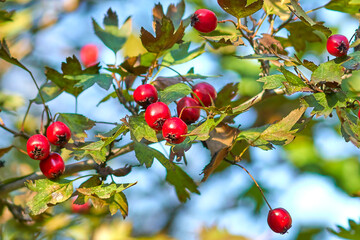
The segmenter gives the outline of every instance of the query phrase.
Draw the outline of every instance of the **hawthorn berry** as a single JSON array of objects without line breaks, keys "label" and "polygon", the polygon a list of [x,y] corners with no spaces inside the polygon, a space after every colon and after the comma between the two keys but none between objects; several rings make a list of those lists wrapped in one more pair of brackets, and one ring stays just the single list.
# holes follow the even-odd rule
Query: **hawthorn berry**
[{"label": "hawthorn berry", "polygon": [[71,132],[68,126],[62,122],[58,121],[56,122],[54,122],[47,128],[46,135],[50,143],[55,144],[53,145],[58,145],[62,146],[66,144],[69,140],[71,136]]},{"label": "hawthorn berry", "polygon": [[205,82],[201,82],[193,86],[192,91],[193,91],[192,96],[200,105],[199,98],[203,104],[207,107],[211,105],[214,100],[216,99],[217,95],[215,88],[211,85]]},{"label": "hawthorn berry", "polygon": [[194,99],[190,97],[183,97],[177,104],[177,111],[179,118],[185,122],[186,124],[190,124],[195,122],[199,119],[200,115],[200,109],[198,108],[185,108],[187,107],[191,107],[200,106],[198,102]]},{"label": "hawthorn berry", "polygon": [[158,93],[156,89],[153,85],[149,84],[143,84],[145,85],[140,85],[140,86],[136,88],[133,94],[134,99],[137,103],[138,104],[145,108],[151,104],[156,102],[158,99]]},{"label": "hawthorn berry", "polygon": [[214,12],[211,11],[207,9],[200,9],[196,11],[195,12],[191,18],[191,26],[193,27],[200,32],[207,33],[211,32],[216,29],[217,23],[217,18]]},{"label": "hawthorn berry", "polygon": [[73,199],[71,206],[71,209],[73,213],[82,213],[80,214],[88,213],[91,207],[91,205],[89,201],[84,203],[85,204],[76,204],[74,203],[76,199],[77,198]]},{"label": "hawthorn berry", "polygon": [[326,48],[327,46],[327,51],[332,55],[338,57],[345,56],[347,53],[349,48],[349,44],[348,40],[345,36],[338,34],[334,34],[336,35],[333,35],[328,38]]},{"label": "hawthorn berry", "polygon": [[145,112],[145,120],[149,126],[155,130],[161,130],[165,121],[171,117],[171,113],[170,110],[166,104],[162,102],[155,102],[157,103],[153,103],[148,106]]},{"label": "hawthorn berry", "polygon": [[65,169],[65,165],[63,160],[61,156],[57,153],[51,153],[48,157],[40,162],[40,169],[45,176],[49,179],[55,179],[61,176],[63,173]]},{"label": "hawthorn berry", "polygon": [[277,208],[269,211],[267,220],[268,222],[269,227],[275,232],[277,233],[284,234],[290,229],[292,224],[292,220],[290,214],[283,208]]},{"label": "hawthorn berry", "polygon": [[30,137],[27,142],[27,152],[30,158],[37,160],[41,160],[45,159],[49,156],[50,152],[50,144],[48,139],[44,136],[40,134],[37,134]]},{"label": "hawthorn berry", "polygon": [[186,124],[184,121],[177,117],[173,117],[168,119],[167,119],[163,125],[162,133],[165,140],[170,143],[174,144],[178,144],[183,142],[187,136],[183,136],[188,133],[187,132],[188,129]]},{"label": "hawthorn berry", "polygon": [[94,44],[87,44],[82,47],[80,51],[80,58],[82,62],[85,67],[89,67],[94,65],[97,63],[99,54],[98,47]]}]

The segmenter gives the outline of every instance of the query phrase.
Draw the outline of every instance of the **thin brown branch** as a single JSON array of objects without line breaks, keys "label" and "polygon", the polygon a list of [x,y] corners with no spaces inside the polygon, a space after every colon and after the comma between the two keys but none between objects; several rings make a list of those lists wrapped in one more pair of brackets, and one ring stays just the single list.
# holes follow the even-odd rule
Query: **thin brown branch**
[{"label": "thin brown branch", "polygon": [[23,132],[17,132],[7,127],[3,124],[0,124],[0,127],[9,132],[13,134],[14,136],[15,137],[20,136],[25,138],[28,139],[30,138],[30,136]]}]

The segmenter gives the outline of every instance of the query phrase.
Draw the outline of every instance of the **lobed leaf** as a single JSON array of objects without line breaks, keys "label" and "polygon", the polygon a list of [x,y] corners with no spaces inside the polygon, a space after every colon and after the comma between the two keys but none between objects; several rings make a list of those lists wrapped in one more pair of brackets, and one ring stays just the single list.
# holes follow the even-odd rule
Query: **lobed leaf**
[{"label": "lobed leaf", "polygon": [[223,10],[230,14],[234,16],[238,19],[243,18],[249,16],[258,11],[262,8],[264,1],[262,0],[255,0],[250,4],[249,5],[247,0],[218,0],[218,3]]},{"label": "lobed leaf", "polygon": [[46,179],[42,179],[38,180],[25,182],[25,186],[32,191],[38,192],[33,199],[27,202],[27,206],[28,206],[32,214],[38,215],[46,211],[49,207],[65,201],[71,197],[73,193],[73,188],[72,181],[70,181],[63,179],[56,182]]}]

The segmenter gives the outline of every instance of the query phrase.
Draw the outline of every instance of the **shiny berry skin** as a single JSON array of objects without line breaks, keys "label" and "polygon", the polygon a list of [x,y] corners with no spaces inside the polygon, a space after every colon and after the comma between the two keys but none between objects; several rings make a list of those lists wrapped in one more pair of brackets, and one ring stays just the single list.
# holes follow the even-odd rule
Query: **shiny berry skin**
[{"label": "shiny berry skin", "polygon": [[143,84],[145,85],[140,85],[140,86],[136,88],[133,94],[134,99],[137,103],[138,104],[145,108],[151,104],[157,102],[158,98],[158,93],[156,89],[153,85],[147,84]]},{"label": "shiny berry skin", "polygon": [[82,47],[80,51],[80,58],[82,62],[85,67],[89,67],[94,65],[97,63],[99,54],[99,51],[97,46],[93,44],[87,44]]},{"label": "shiny berry skin", "polygon": [[198,102],[194,99],[190,97],[183,97],[177,104],[177,111],[179,118],[185,122],[186,124],[190,124],[195,122],[199,119],[200,115],[200,108],[184,108],[187,107],[191,107],[200,106]]},{"label": "shiny berry skin", "polygon": [[51,153],[46,159],[41,161],[40,164],[40,169],[45,176],[49,179],[55,179],[61,176],[63,173],[65,169],[65,165],[63,160],[61,156],[57,153]]},{"label": "shiny berry skin", "polygon": [[76,204],[74,203],[76,199],[73,199],[71,207],[72,212],[75,213],[79,213],[81,214],[88,213],[91,207],[91,205],[89,201],[85,203],[80,205],[81,204]]},{"label": "shiny berry skin", "polygon": [[68,126],[62,122],[58,121],[56,122],[54,122],[47,128],[46,135],[50,143],[55,144],[53,145],[58,145],[62,146],[66,144],[69,140],[71,136],[71,132]]},{"label": "shiny berry skin", "polygon": [[47,138],[44,136],[40,134],[37,134],[30,137],[27,142],[27,152],[30,158],[37,160],[41,160],[45,159],[49,156],[50,152],[50,144]]},{"label": "shiny berry skin", "polygon": [[268,222],[269,227],[275,232],[277,233],[284,234],[290,229],[292,224],[292,220],[290,214],[283,208],[277,208],[269,211],[267,220]]},{"label": "shiny berry skin", "polygon": [[193,27],[200,32],[207,33],[211,32],[216,29],[217,23],[217,18],[214,12],[211,11],[207,9],[200,9],[196,11],[195,12],[191,18],[191,26]]},{"label": "shiny berry skin", "polygon": [[172,117],[165,121],[162,131],[163,136],[166,141],[172,144],[177,144],[181,143],[185,140],[186,136],[182,136],[186,134],[187,134],[188,129],[186,123],[179,118],[177,117]]},{"label": "shiny berry skin", "polygon": [[193,86],[192,90],[193,92],[192,94],[193,98],[201,104],[198,99],[199,98],[204,105],[205,106],[207,107],[211,105],[213,100],[214,101],[216,100],[217,94],[215,88],[211,85],[205,82],[201,82]]},{"label": "shiny berry skin", "polygon": [[157,103],[153,103],[148,106],[145,112],[145,120],[149,126],[155,130],[161,130],[165,121],[171,117],[171,113],[170,110],[166,104],[162,102],[155,102]]},{"label": "shiny berry skin", "polygon": [[345,36],[338,34],[334,35],[333,35],[328,38],[326,48],[327,46],[327,51],[332,55],[338,57],[345,56],[347,53],[349,48],[349,44],[348,40]]},{"label": "shiny berry skin", "polygon": [[360,118],[360,110],[359,108],[358,115],[359,120]]}]

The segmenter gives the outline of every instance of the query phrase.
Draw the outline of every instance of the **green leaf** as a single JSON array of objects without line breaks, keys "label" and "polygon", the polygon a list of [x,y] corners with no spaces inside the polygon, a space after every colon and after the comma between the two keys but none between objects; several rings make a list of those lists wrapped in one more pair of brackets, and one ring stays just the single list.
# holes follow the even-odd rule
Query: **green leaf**
[{"label": "green leaf", "polygon": [[313,22],[315,21],[311,19],[301,7],[296,0],[291,0],[291,5],[293,9],[292,10],[295,14],[302,22],[316,30],[318,30],[325,34],[326,37],[329,37],[331,34],[332,33],[330,29],[324,26],[322,22]]},{"label": "green leaf", "polygon": [[294,134],[300,129],[296,125],[300,119],[303,115],[307,107],[301,107],[301,108],[293,110],[290,114],[278,122],[274,124],[252,129],[247,130],[240,133],[236,139],[237,141],[242,140],[246,140],[251,146],[255,146],[260,148],[264,150],[270,150],[273,148],[273,144],[276,145],[285,145],[290,143],[295,138]]},{"label": "green leaf", "polygon": [[59,72],[49,67],[45,67],[45,74],[47,78],[57,85],[60,89],[59,91],[65,91],[72,95],[76,97],[85,89],[81,86],[74,86],[80,81],[71,80],[66,78],[65,76],[68,75],[74,76],[91,74],[99,74],[100,67],[97,65],[92,66],[83,70],[79,61],[75,56],[72,57],[68,57],[64,63],[63,61],[61,68],[64,73],[59,73]]},{"label": "green leaf", "polygon": [[162,91],[159,92],[159,97],[160,101],[166,103],[164,104],[169,104],[174,101],[186,96],[192,92],[192,89],[187,85],[183,83],[180,83],[173,85],[166,88]]},{"label": "green leaf", "polygon": [[191,141],[196,140],[203,141],[207,140],[210,136],[209,135],[212,130],[219,124],[220,124],[223,119],[227,116],[226,114],[222,114],[219,118],[208,117],[206,121],[189,133],[188,136],[189,136]]},{"label": "green leaf", "polygon": [[309,42],[311,43],[316,42],[322,42],[321,38],[318,34],[315,29],[301,21],[297,21],[297,22],[288,23],[285,27],[290,33],[288,39],[297,52],[304,51],[306,47],[306,43]]},{"label": "green leaf", "polygon": [[181,21],[179,28],[174,33],[174,26],[171,20],[165,16],[159,21],[155,21],[155,31],[156,35],[155,37],[149,32],[142,27],[141,30],[141,35],[140,37],[143,45],[149,52],[158,53],[171,48],[174,44],[180,42],[184,35],[184,31],[185,29]]},{"label": "green leaf", "polygon": [[263,5],[264,0],[258,0],[254,1],[253,0],[251,4],[248,4],[248,0],[218,0],[218,3],[223,10],[230,14],[234,16],[238,19],[246,17],[251,15],[261,9]]},{"label": "green leaf", "polygon": [[128,204],[127,199],[124,193],[122,192],[120,192],[115,194],[106,201],[109,206],[109,210],[111,214],[112,215],[116,214],[119,209],[124,219],[128,216]]},{"label": "green leaf", "polygon": [[6,61],[21,68],[26,71],[31,75],[32,75],[31,71],[28,69],[15,58],[11,56],[11,55],[6,42],[5,39],[3,39],[0,44],[0,58],[1,58]]},{"label": "green leaf", "polygon": [[149,126],[146,122],[144,116],[144,114],[141,114],[137,116],[131,116],[129,119],[130,130],[132,134],[136,141],[141,141],[143,138],[149,141],[154,142],[158,142],[158,141],[155,130],[149,127]]},{"label": "green leaf", "polygon": [[111,75],[109,74],[86,74],[82,75],[65,75],[64,78],[78,82],[73,86],[76,87],[82,87],[83,91],[90,87],[94,85],[96,83],[102,88],[106,90],[108,90],[110,87],[113,79]]},{"label": "green leaf", "polygon": [[349,229],[345,229],[344,227],[339,226],[338,225],[336,230],[335,230],[328,228],[329,232],[339,237],[346,239],[356,240],[360,240],[360,223],[357,223],[353,220],[349,219]]},{"label": "green leaf", "polygon": [[57,117],[57,121],[60,121],[66,124],[70,129],[72,134],[72,138],[76,141],[84,142],[84,140],[87,136],[87,135],[84,130],[88,130],[95,126],[95,122],[84,116],[79,114],[65,113],[60,113],[58,119]]},{"label": "green leaf", "polygon": [[136,183],[116,184],[114,183],[110,184],[104,184],[97,186],[85,188],[84,187],[80,188],[77,189],[77,191],[87,196],[95,196],[101,199],[108,199],[114,195],[114,194],[119,193],[128,188],[135,185],[137,183],[135,182]]},{"label": "green leaf", "polygon": [[[48,83],[43,84],[40,89],[41,90],[41,94],[46,102],[48,102],[54,99],[58,96],[64,91],[58,87],[55,83],[51,82],[46,82]],[[42,103],[42,101],[38,93],[35,99],[34,98],[35,103],[40,104]]]},{"label": "green leaf", "polygon": [[330,0],[325,6],[326,9],[343,12],[351,14],[355,14],[359,13],[360,9],[360,4],[359,2],[355,3],[351,0]]},{"label": "green leaf", "polygon": [[8,112],[13,111],[17,111],[17,110],[25,105],[25,101],[23,97],[19,95],[15,94],[7,94],[3,92],[0,92],[0,110],[3,111]]},{"label": "green leaf", "polygon": [[110,8],[105,16],[103,21],[104,25],[104,29],[99,26],[97,22],[93,18],[92,21],[95,33],[104,44],[116,54],[123,46],[131,33],[132,26],[132,21],[130,17],[126,19],[124,23],[119,30],[118,23],[118,18],[116,13]]},{"label": "green leaf", "polygon": [[7,21],[12,21],[12,18],[15,12],[13,11],[7,12],[9,11],[4,10],[0,10],[0,23],[9,22]]},{"label": "green leaf", "polygon": [[116,92],[115,91],[109,94],[100,101],[96,106],[98,107],[100,104],[105,102],[111,99],[112,98],[116,98],[117,96]]},{"label": "green leaf", "polygon": [[257,81],[265,83],[264,84],[263,89],[275,89],[284,87],[283,82],[286,82],[286,77],[285,79],[284,75],[278,74],[276,75],[272,75],[263,77],[257,80]]},{"label": "green leaf", "polygon": [[170,66],[173,65],[181,64],[189,61],[201,55],[201,54],[205,52],[205,44],[203,44],[199,47],[189,51],[190,43],[191,42],[185,42],[187,43],[180,44],[176,49],[172,50],[164,56],[162,63],[164,65]]},{"label": "green leaf", "polygon": [[332,112],[334,108],[339,107],[346,107],[346,101],[347,103],[346,95],[342,92],[338,92],[334,93],[330,93],[328,94],[322,93],[317,93],[303,97],[300,102],[305,106],[313,108],[312,115],[316,115],[318,117],[324,115],[325,117],[329,116]]},{"label": "green leaf", "polygon": [[281,73],[282,72],[287,81],[282,83],[285,87],[288,95],[289,94],[290,95],[296,92],[300,92],[308,89],[306,84],[303,81],[303,80],[291,72],[287,70],[283,67],[282,67],[279,69]]},{"label": "green leaf", "polygon": [[277,54],[278,55],[270,54],[250,54],[252,55],[240,56],[236,56],[237,58],[242,59],[250,59],[267,60],[279,60],[289,61],[293,60],[289,57],[285,55]]},{"label": "green leaf", "polygon": [[356,116],[347,110],[345,109],[341,108],[337,109],[337,114],[340,120],[341,124],[341,132],[346,142],[347,142],[351,141],[356,147],[360,148],[360,122],[357,116]]},{"label": "green leaf", "polygon": [[344,67],[349,70],[360,70],[360,53],[359,51],[355,51],[355,52],[348,54],[348,58],[349,57],[342,65]]},{"label": "green leaf", "polygon": [[290,0],[264,0],[264,8],[265,12],[269,15],[273,14],[279,16],[282,21],[284,21],[288,19],[290,17],[291,13],[291,12],[287,6],[290,2]]},{"label": "green leaf", "polygon": [[337,64],[333,61],[329,61],[321,64],[319,66],[313,73],[311,77],[311,80],[316,84],[333,84],[330,86],[337,86],[341,85],[342,79],[342,77],[344,73],[343,68],[341,65]]},{"label": "green leaf", "polygon": [[135,154],[137,159],[141,165],[145,164],[146,168],[150,168],[151,167],[153,163],[154,157],[153,155],[148,154],[148,148],[145,144],[135,141],[134,144],[134,148]]},{"label": "green leaf", "polygon": [[167,172],[166,179],[167,182],[174,186],[178,197],[181,202],[185,202],[190,197],[190,193],[195,193],[200,194],[195,183],[192,178],[191,178],[178,166],[172,162],[171,162],[160,152],[142,143],[135,143],[135,148],[136,156],[140,163],[152,163],[153,159],[155,158],[165,167]]},{"label": "green leaf", "polygon": [[168,7],[166,15],[166,17],[170,18],[174,25],[177,26],[179,25],[184,14],[185,10],[185,4],[184,0],[182,0],[175,6],[174,4],[170,4]]},{"label": "green leaf", "polygon": [[0,148],[0,157],[1,157],[10,151],[13,147],[14,146],[10,146],[5,148]]},{"label": "green leaf", "polygon": [[63,179],[56,182],[46,179],[40,179],[33,182],[31,181],[25,182],[25,186],[32,191],[38,192],[37,193],[34,198],[27,202],[27,206],[29,207],[32,214],[37,215],[42,213],[48,209],[49,207],[65,201],[70,198],[73,193],[73,188],[72,181],[70,181]]},{"label": "green leaf", "polygon": [[221,47],[228,46],[238,46],[245,45],[242,39],[242,36],[240,35],[235,34],[231,32],[227,32],[220,30],[215,30],[210,33],[203,34],[202,37],[209,43],[210,43],[213,48],[217,49]]}]

